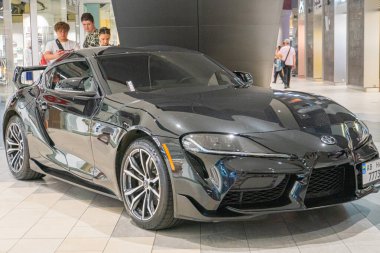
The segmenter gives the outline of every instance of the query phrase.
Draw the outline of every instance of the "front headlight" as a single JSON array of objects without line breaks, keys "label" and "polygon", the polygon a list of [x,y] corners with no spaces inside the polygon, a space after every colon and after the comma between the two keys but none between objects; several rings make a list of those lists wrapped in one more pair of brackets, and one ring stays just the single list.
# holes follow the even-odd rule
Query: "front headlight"
[{"label": "front headlight", "polygon": [[182,137],[182,144],[184,149],[191,152],[211,154],[220,155],[229,155],[252,156],[271,156],[289,158],[289,155],[283,154],[278,154],[268,149],[248,138],[243,137],[230,134],[190,134]]},{"label": "front headlight", "polygon": [[356,137],[359,144],[361,144],[367,141],[370,136],[370,134],[368,128],[365,124],[365,123],[360,120],[356,120],[354,123],[354,127],[356,135],[355,137]]}]

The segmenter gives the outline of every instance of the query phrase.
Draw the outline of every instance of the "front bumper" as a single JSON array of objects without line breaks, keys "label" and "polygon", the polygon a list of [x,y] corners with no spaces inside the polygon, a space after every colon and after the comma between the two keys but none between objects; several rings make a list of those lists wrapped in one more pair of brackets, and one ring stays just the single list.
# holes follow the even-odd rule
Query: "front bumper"
[{"label": "front bumper", "polygon": [[[171,174],[174,196],[175,218],[204,221],[245,220],[264,214],[288,211],[297,211],[334,205],[352,201],[378,191],[378,187],[373,184],[364,188],[361,184],[361,164],[379,157],[378,152],[371,138],[365,145],[355,150],[340,150],[336,152],[309,152],[300,157],[291,159],[275,158],[234,157],[199,154],[191,154],[182,150],[178,144],[173,142],[169,147],[176,165],[176,169]],[[216,170],[219,178],[214,178]]]}]

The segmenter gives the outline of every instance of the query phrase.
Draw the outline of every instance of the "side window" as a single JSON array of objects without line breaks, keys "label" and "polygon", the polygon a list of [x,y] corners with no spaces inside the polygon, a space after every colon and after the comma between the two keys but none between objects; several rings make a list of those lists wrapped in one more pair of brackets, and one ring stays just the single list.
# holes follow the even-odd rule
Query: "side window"
[{"label": "side window", "polygon": [[150,84],[148,70],[148,56],[140,54],[132,54],[130,55],[124,55],[108,57],[101,58],[100,61],[103,70],[108,84],[110,88],[112,93],[116,93],[130,91],[139,90],[150,89]]},{"label": "side window", "polygon": [[74,61],[76,62],[64,63],[59,65],[49,71],[46,75],[46,82],[47,88],[55,90],[94,91],[96,91],[96,86],[92,77],[93,76],[90,67],[86,61]]}]

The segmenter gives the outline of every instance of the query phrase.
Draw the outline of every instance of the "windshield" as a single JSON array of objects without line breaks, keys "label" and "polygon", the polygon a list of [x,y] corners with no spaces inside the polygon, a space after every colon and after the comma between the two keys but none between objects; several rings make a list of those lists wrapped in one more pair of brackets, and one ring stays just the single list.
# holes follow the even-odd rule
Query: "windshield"
[{"label": "windshield", "polygon": [[174,88],[189,88],[199,86],[207,87],[208,86],[235,85],[242,85],[239,79],[234,75],[224,69],[203,55],[189,52],[156,52],[158,53],[144,54],[134,53],[99,57],[98,59],[105,78],[106,79],[112,93],[141,91],[146,92],[163,89]]}]

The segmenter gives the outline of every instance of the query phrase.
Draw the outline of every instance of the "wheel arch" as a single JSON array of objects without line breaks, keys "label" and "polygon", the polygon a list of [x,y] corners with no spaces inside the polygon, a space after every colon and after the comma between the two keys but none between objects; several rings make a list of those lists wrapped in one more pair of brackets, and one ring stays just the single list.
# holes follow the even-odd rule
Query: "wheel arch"
[{"label": "wheel arch", "polygon": [[142,129],[135,129],[128,131],[122,138],[119,143],[119,145],[117,149],[115,160],[115,164],[116,174],[118,187],[120,190],[120,174],[123,157],[125,153],[125,152],[132,143],[136,140],[140,138],[145,138],[149,139],[153,142],[156,143],[153,138],[148,131],[146,131]]},{"label": "wheel arch", "polygon": [[6,128],[10,119],[14,116],[16,116],[20,117],[18,113],[14,110],[9,110],[4,114],[3,119],[3,130],[1,134],[2,134],[3,138],[4,141],[5,139],[5,134]]}]

